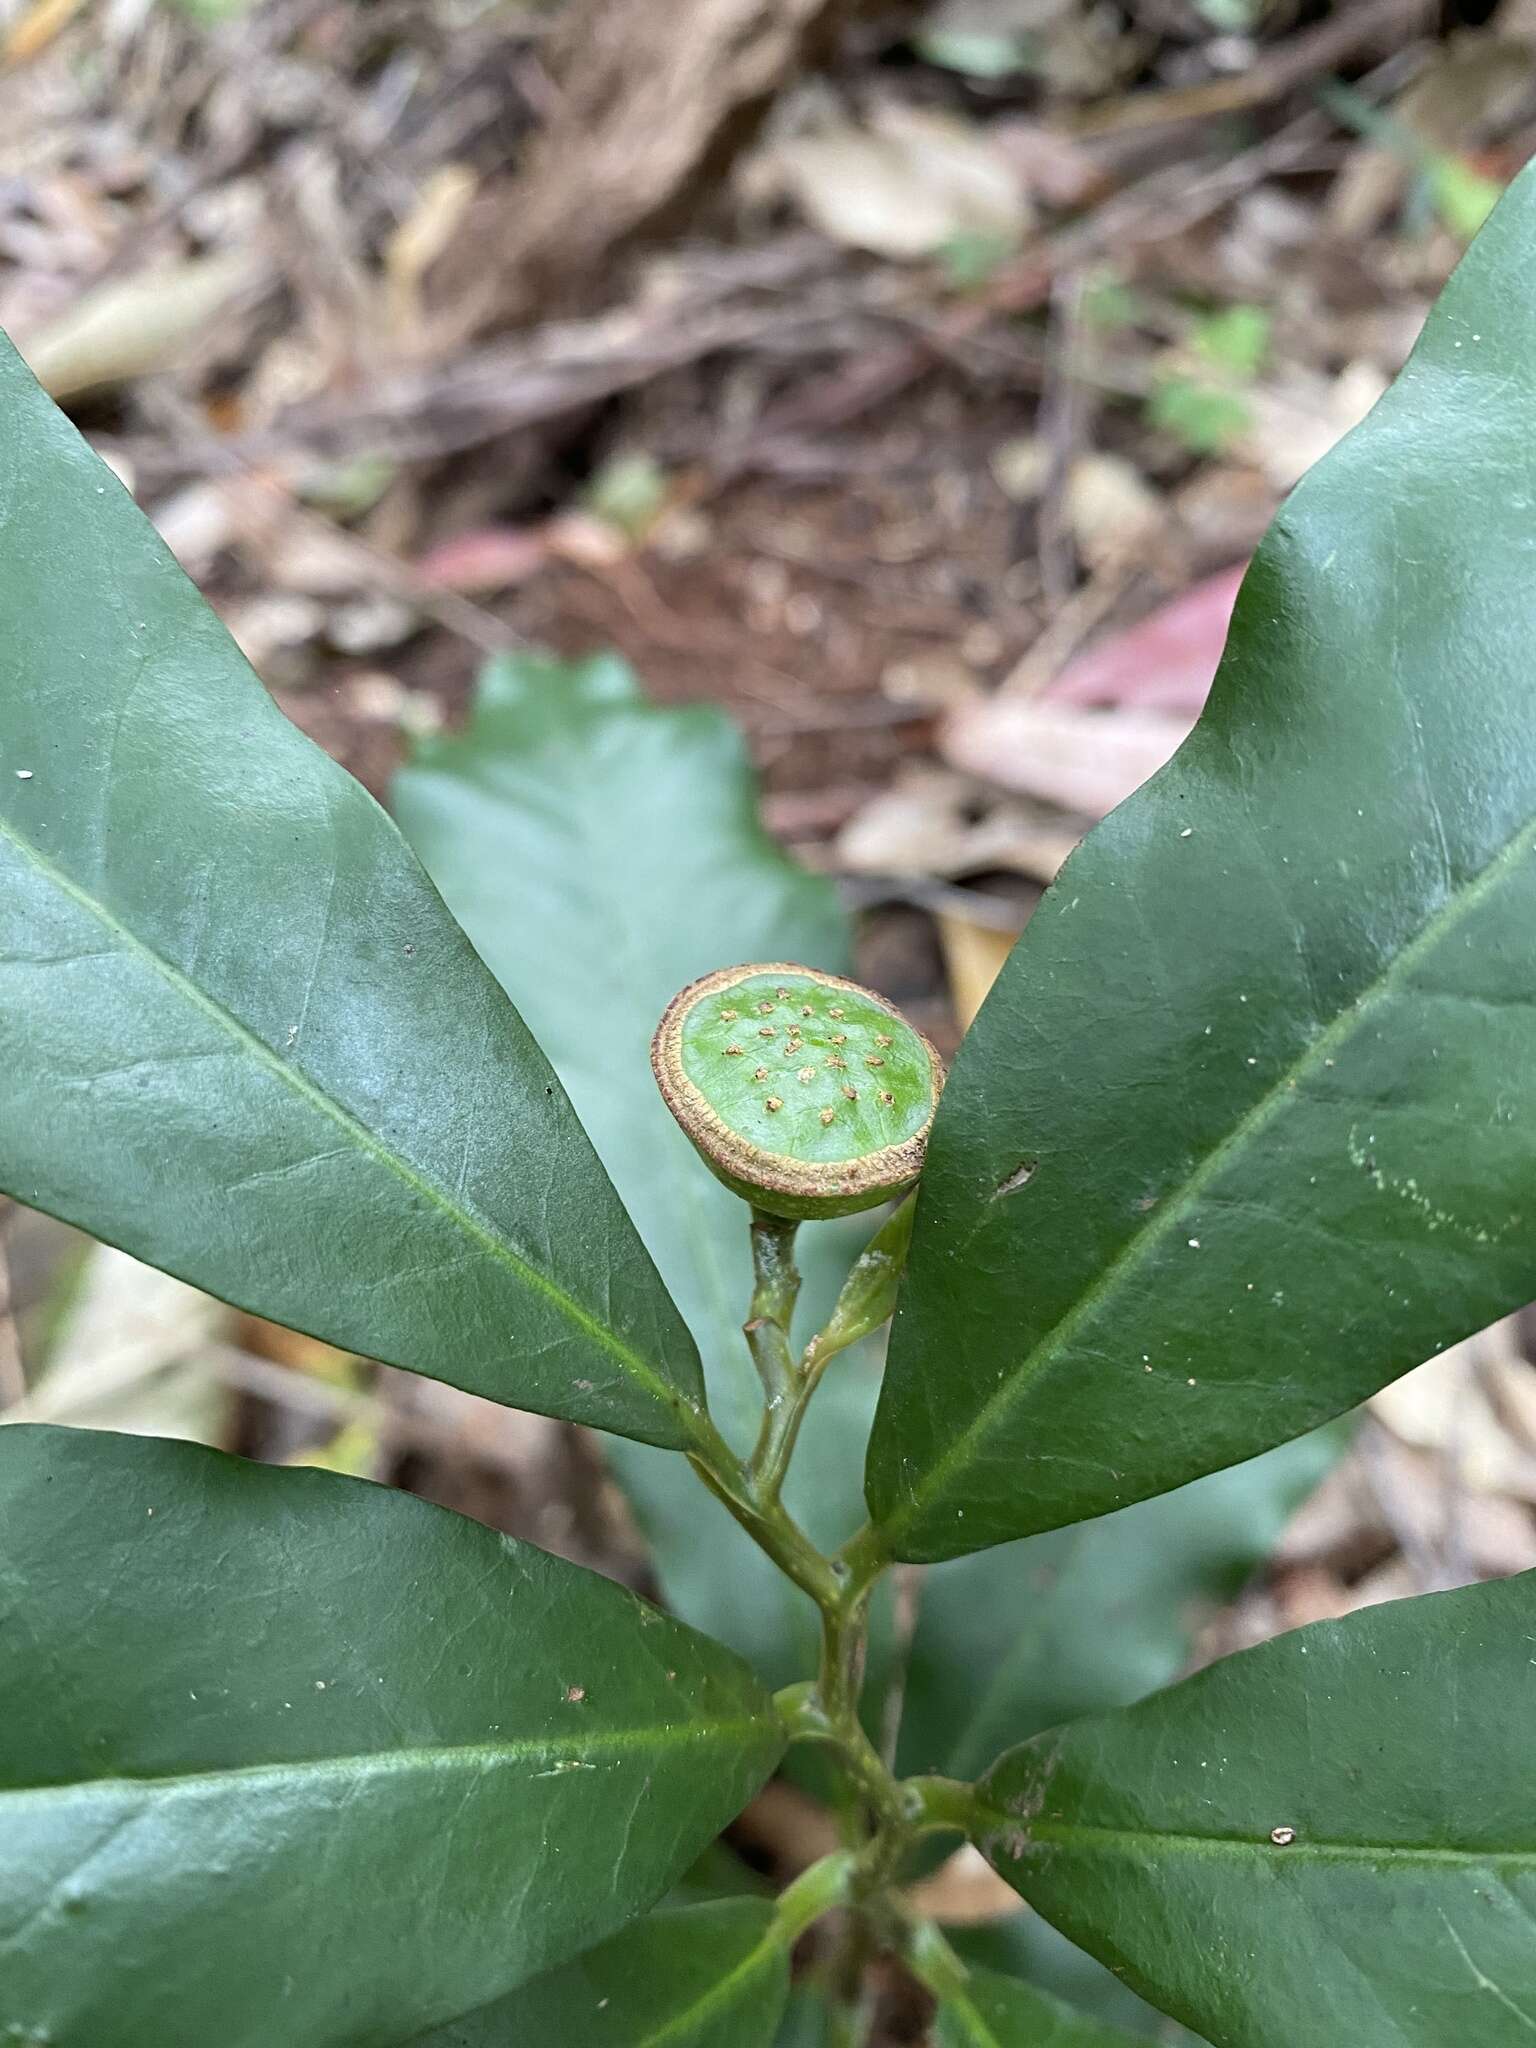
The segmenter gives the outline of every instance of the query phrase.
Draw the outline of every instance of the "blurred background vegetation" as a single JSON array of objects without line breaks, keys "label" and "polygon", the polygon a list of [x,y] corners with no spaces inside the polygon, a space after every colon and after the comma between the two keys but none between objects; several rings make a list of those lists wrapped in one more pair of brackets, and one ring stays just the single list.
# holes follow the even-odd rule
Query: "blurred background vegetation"
[{"label": "blurred background vegetation", "polygon": [[[664,998],[688,975],[742,956],[849,960],[951,1051],[1034,903],[1080,835],[1172,753],[1205,700],[1243,564],[1288,489],[1380,395],[1465,243],[1536,143],[1536,0],[668,0],[0,0],[0,323],[137,497],[290,716],[396,810],[447,897],[550,1051],[689,1318],[721,1361],[746,1297],[728,1199],[654,1167],[670,1138],[650,1096],[643,1044]],[[1213,1653],[1371,1601],[1536,1566],[1536,1384],[1529,1319],[1515,1317],[1388,1390],[1350,1427],[1091,1527],[899,1578],[882,1624],[871,1716],[904,1769],[962,1768],[1055,1718],[1147,1690]],[[727,1540],[649,1455],[377,1367],[243,1317],[37,1217],[6,1210],[0,1275],[0,1415],[189,1435],[267,1459],[309,1461],[411,1487],[656,1592],[787,1678],[804,1662],[798,1599],[711,1547]],[[1157,2024],[964,1854],[919,1881],[957,1937],[1155,2033]],[[800,1506],[834,1539],[857,1512],[859,1446],[879,1372],[867,1357],[830,1381],[805,1449]],[[780,1782],[755,1804],[701,1884],[787,1877],[826,1846],[815,1781]],[[628,1051],[605,1070],[582,1056],[582,992],[598,978],[628,1007]],[[884,2021],[891,2044],[924,2038],[923,2004],[893,1980]]]}]

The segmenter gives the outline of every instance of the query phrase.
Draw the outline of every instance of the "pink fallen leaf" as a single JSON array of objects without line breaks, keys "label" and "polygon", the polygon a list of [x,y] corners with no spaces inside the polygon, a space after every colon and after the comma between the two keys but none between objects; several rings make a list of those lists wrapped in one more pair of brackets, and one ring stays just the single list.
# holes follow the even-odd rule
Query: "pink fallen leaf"
[{"label": "pink fallen leaf", "polygon": [[437,588],[468,594],[482,594],[512,588],[526,581],[546,564],[551,552],[549,540],[539,528],[498,526],[476,529],[456,535],[432,548],[416,565],[422,580]]},{"label": "pink fallen leaf", "polygon": [[1131,707],[1097,708],[1002,693],[960,707],[945,723],[938,738],[942,754],[953,767],[1085,817],[1099,818],[1120,803],[1169,759],[1193,727],[1194,714]]},{"label": "pink fallen leaf", "polygon": [[1109,636],[1069,662],[1043,693],[1046,699],[1075,704],[1112,704],[1196,715],[1203,706],[1222,653],[1245,564],[1205,578],[1134,625]]}]

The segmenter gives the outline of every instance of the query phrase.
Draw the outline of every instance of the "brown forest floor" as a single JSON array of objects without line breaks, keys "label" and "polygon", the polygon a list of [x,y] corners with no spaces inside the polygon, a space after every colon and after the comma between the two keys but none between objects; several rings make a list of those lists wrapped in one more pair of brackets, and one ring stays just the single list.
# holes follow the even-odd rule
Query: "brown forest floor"
[{"label": "brown forest floor", "polygon": [[[1164,758],[1210,677],[1236,568],[1299,473],[1359,417],[1399,366],[1481,206],[1536,147],[1536,5],[1395,0],[936,0],[841,6],[834,0],[268,1],[0,0],[0,322],[137,493],[292,718],[381,793],[409,735],[457,721],[485,654],[525,644],[625,652],[657,698],[724,703],[751,737],[770,828],[860,908],[863,969],[951,1048],[1006,944],[1077,835]],[[1376,1598],[1536,1564],[1536,1386],[1523,1327],[1511,1323],[1382,1404],[1350,1463],[1210,1640],[1226,1645]],[[220,1336],[221,1440],[276,1457],[359,1428],[381,1473],[611,1569],[644,1571],[579,1436],[390,1374],[376,1384],[312,1345],[249,1324]],[[59,1235],[12,1216],[14,1327],[0,1315],[0,1403],[26,1397]],[[1139,629],[1181,597],[1174,641]]]}]

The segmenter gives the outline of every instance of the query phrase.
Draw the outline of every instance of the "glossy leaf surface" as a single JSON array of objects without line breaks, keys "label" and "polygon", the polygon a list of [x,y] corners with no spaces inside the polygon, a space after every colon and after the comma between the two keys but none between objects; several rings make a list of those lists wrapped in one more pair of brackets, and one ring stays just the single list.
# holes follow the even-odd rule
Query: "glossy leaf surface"
[{"label": "glossy leaf surface", "polygon": [[1113,1972],[1060,1933],[1051,1923],[1021,1904],[1017,1912],[1002,1918],[948,1930],[951,1943],[968,1964],[1024,1980],[1101,2024],[1157,2044],[1157,2048],[1209,2048],[1200,2038],[1140,1998]]},{"label": "glossy leaf surface", "polygon": [[776,1938],[773,1906],[763,1901],[732,1900],[662,1911],[631,1924],[607,1942],[570,1963],[530,1981],[506,1999],[420,2040],[419,2048],[572,2048],[771,2048],[790,1988],[787,1946]]},{"label": "glossy leaf surface", "polygon": [[769,1700],[738,1660],[607,1581],[408,1496],[331,1475],[250,1465],[195,1446],[19,1425],[0,1432],[0,1928],[0,2038],[117,2048],[162,2048],[172,2014],[176,2038],[236,2048],[396,2043],[487,2001],[594,1941],[655,1900],[759,1787],[783,1747]]},{"label": "glossy leaf surface", "polygon": [[1158,2006],[1200,2030],[1216,2048],[1294,2048],[1325,2014],[1327,2037],[1372,2048],[1510,2048],[1536,2029],[1536,1777],[1529,1765],[1536,1739],[1536,1573],[1511,1580],[1384,1606],[1290,1634],[1225,1660],[1139,1705],[1050,1731],[1004,1756],[981,1783],[980,1845],[997,1868],[1033,1905]]},{"label": "glossy leaf surface", "polygon": [[[764,835],[740,736],[716,710],[650,706],[623,662],[517,657],[488,665],[464,736],[423,742],[391,793],[397,817],[453,910],[546,1049],[706,1358],[712,1412],[741,1449],[751,1446],[762,1392],[740,1331],[752,1287],[747,1206],[713,1179],[667,1112],[650,1073],[649,1041],[669,999],[700,974],[741,960],[781,959],[846,973],[848,934],[829,884],[796,868]],[[773,1683],[789,1683],[813,1668],[818,1633],[815,1612],[700,1485],[680,1482],[674,1460],[618,1442],[607,1449],[650,1540],[668,1600],[683,1617],[749,1654]],[[877,1386],[868,1364],[853,1352],[833,1368],[809,1415],[785,1497],[823,1545],[840,1542],[861,1519],[859,1468]],[[868,1218],[803,1227],[796,1252],[805,1278],[801,1324],[818,1325],[872,1224]]]},{"label": "glossy leaf surface", "polygon": [[1536,1004],[1532,1004],[1531,933],[1536,924],[1536,171],[1516,181],[1441,299],[1407,368],[1373,414],[1294,491],[1249,569],[1207,713],[1176,759],[1087,839],[1036,912],[958,1057],[935,1124],[869,1469],[870,1501],[898,1556],[936,1559],[1098,1514],[1235,1461],[1317,1424],[1536,1293]]},{"label": "glossy leaf surface", "polygon": [[0,1007],[0,1172],[5,1190],[251,1311],[498,1399],[681,1446],[700,1385],[694,1350],[544,1058],[384,815],[364,790],[287,722],[146,521],[0,337]]},{"label": "glossy leaf surface", "polygon": [[935,2048],[1130,2048],[1135,2037],[1084,2015],[1024,1983],[992,1971],[972,1969],[963,1988],[941,1999],[935,2023]]}]

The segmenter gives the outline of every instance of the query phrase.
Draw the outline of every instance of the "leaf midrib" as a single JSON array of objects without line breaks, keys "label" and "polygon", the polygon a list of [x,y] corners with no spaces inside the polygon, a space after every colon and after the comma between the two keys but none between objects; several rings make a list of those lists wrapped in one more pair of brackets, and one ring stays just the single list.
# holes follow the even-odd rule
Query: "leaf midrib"
[{"label": "leaf midrib", "polygon": [[[667,2043],[678,2039],[681,2032],[708,2018],[716,2009],[729,2004],[740,1987],[762,1968],[786,1944],[783,1932],[776,1921],[770,1924],[759,1941],[735,1965],[696,1996],[687,2006],[665,2018],[660,2025],[632,2044],[632,2048],[666,2048]],[[500,1998],[457,2015],[450,2025],[461,2025],[496,2011],[505,2001]]]},{"label": "leaf midrib", "polygon": [[498,1232],[452,1198],[376,1137],[362,1122],[299,1069],[289,1063],[229,1009],[195,984],[185,972],[126,926],[101,901],[75,882],[2,816],[0,833],[40,875],[96,920],[119,945],[149,965],[181,997],[234,1040],[240,1050],[276,1075],[296,1096],[334,1123],[349,1141],[394,1173],[399,1180],[564,1315],[582,1334],[615,1359],[622,1371],[688,1425],[691,1413],[678,1394],[641,1356]]},{"label": "leaf midrib", "polygon": [[306,1776],[386,1777],[464,1769],[482,1770],[526,1762],[585,1763],[594,1755],[622,1756],[626,1753],[764,1735],[767,1723],[756,1715],[731,1719],[660,1724],[509,1741],[349,1753],[190,1771],[82,1778],[62,1784],[0,1786],[0,1810],[8,1799],[25,1799],[29,1804],[56,1798],[62,1802],[107,1791],[189,1791],[235,1783],[247,1788],[266,1780],[275,1785]]},{"label": "leaf midrib", "polygon": [[963,1991],[951,1991],[942,2003],[958,2016],[978,2048],[1005,2048],[977,2007]]},{"label": "leaf midrib", "polygon": [[676,2041],[682,2033],[731,2003],[742,1985],[767,1964],[783,1943],[782,1935],[775,1924],[767,1930],[762,1938],[737,1964],[682,2011],[673,2015],[635,2044],[635,2048],[665,2048],[665,2044]]},{"label": "leaf midrib", "polygon": [[1181,1830],[1122,1828],[1058,1822],[1022,1822],[994,1808],[988,1809],[1002,1825],[1018,1829],[1030,1848],[1041,1844],[1142,1856],[1167,1849],[1189,1854],[1242,1855],[1282,1865],[1319,1861],[1393,1860],[1429,1867],[1438,1865],[1458,1869],[1517,1863],[1536,1873],[1536,1843],[1530,1849],[1457,1848],[1424,1844],[1353,1843],[1320,1839],[1299,1833],[1295,1842],[1283,1847],[1269,1843],[1262,1834],[1204,1834]]},{"label": "leaf midrib", "polygon": [[1127,1272],[1135,1269],[1161,1245],[1230,1159],[1298,1095],[1301,1080],[1349,1038],[1369,1008],[1384,998],[1424,955],[1431,953],[1536,844],[1536,818],[1526,820],[1485,866],[1439,908],[1375,978],[1360,990],[1198,1163],[1177,1192],[1156,1209],[978,1411],[881,1528],[886,1547],[898,1551],[902,1534],[944,1490],[951,1474],[969,1461],[973,1445],[990,1432],[996,1416],[1012,1407],[1053,1362]]}]

